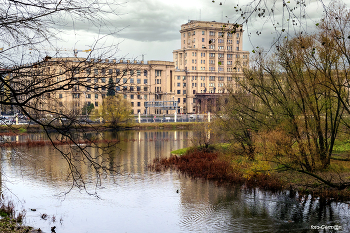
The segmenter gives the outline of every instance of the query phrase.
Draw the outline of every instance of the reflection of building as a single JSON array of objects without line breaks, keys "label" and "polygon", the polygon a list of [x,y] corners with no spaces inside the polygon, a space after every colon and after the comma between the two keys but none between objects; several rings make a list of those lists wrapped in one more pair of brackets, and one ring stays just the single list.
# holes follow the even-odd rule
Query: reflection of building
[{"label": "reflection of building", "polygon": [[[17,80],[17,86],[23,86],[23,92],[17,96],[19,100],[24,100],[34,93],[38,95],[30,103],[36,108],[68,113],[82,114],[83,105],[92,104],[96,107],[101,105],[103,99],[111,89],[117,94],[123,95],[125,99],[129,100],[134,114],[140,113],[157,114],[170,114],[175,112],[168,107],[160,108],[158,104],[145,105],[147,101],[177,101],[177,112],[185,113],[198,112],[202,113],[217,110],[219,105],[218,98],[223,93],[227,93],[227,88],[239,89],[235,79],[243,75],[242,70],[248,66],[248,51],[242,51],[242,37],[243,31],[240,25],[203,21],[191,21],[181,26],[181,49],[173,51],[174,62],[162,61],[151,61],[145,62],[141,61],[71,58],[52,58],[46,57],[43,62],[34,65],[31,69],[21,73],[16,73],[13,80]],[[46,93],[40,93],[44,88],[52,89]]]}]

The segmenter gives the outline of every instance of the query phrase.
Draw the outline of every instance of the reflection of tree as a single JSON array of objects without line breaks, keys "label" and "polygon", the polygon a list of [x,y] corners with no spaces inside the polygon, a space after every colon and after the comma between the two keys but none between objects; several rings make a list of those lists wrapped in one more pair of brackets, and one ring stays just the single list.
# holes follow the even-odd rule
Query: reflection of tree
[{"label": "reflection of tree", "polygon": [[187,181],[187,179],[182,179],[181,187],[182,215],[181,226],[187,230],[212,232],[214,228],[216,232],[285,232],[292,229],[296,232],[311,232],[310,225],[336,225],[343,226],[346,232],[346,227],[344,220],[348,216],[342,216],[342,204],[338,205],[333,205],[323,200],[319,200],[306,197],[300,201],[293,197],[289,197],[289,192],[274,194],[257,190],[259,189],[247,190],[241,190],[241,187],[215,187],[214,183],[205,181],[201,182]]}]

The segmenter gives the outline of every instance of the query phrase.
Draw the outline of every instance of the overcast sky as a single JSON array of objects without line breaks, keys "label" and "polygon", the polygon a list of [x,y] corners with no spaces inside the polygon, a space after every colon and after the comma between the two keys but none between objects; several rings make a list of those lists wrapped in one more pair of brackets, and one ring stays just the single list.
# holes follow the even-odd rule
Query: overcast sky
[{"label": "overcast sky", "polygon": [[[62,37],[64,41],[58,42],[59,46],[68,48],[85,49],[89,49],[98,38],[105,37],[101,41],[102,45],[118,44],[118,53],[114,55],[117,58],[141,59],[143,53],[146,60],[161,60],[172,61],[172,51],[180,48],[180,26],[190,20],[199,20],[223,22],[235,22],[242,23],[242,19],[237,20],[245,9],[246,13],[249,9],[242,7],[247,1],[240,1],[222,0],[222,6],[219,1],[204,0],[131,0],[124,3],[120,3],[117,8],[118,16],[111,16],[108,21],[108,25],[97,28],[88,23],[75,22],[74,26],[69,23],[63,30]],[[274,21],[269,17],[257,17],[252,19],[244,28],[245,32],[244,34],[243,49],[251,52],[256,47],[270,48],[274,40],[278,36],[273,29],[273,23],[280,22],[276,30],[280,32],[282,28],[289,29],[289,34],[294,34],[294,31],[303,30],[310,31],[314,29],[314,25],[319,21],[323,14],[323,5],[317,0],[306,0],[306,11],[302,13],[306,15],[308,21],[303,22],[300,28],[300,23],[293,28],[292,23],[293,16],[286,16],[286,12],[283,12],[283,7],[277,4],[282,4],[282,1],[277,0],[274,15]],[[298,7],[297,1],[292,0],[287,4],[290,8]],[[270,8],[275,0],[264,0]],[[114,34],[104,37],[108,33],[112,31],[118,32]],[[285,19],[290,18],[289,21],[281,21],[283,14]],[[295,9],[296,15],[301,15],[297,8]],[[83,57],[85,53],[79,53],[79,57]],[[326,5],[330,1],[323,1]],[[238,4],[238,8],[233,8]],[[240,7],[243,11],[238,11]]]}]

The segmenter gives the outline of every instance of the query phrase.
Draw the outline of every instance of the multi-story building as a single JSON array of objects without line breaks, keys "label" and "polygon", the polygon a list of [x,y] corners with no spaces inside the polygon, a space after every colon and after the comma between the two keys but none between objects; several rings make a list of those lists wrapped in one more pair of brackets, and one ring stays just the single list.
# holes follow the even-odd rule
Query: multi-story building
[{"label": "multi-story building", "polygon": [[[183,99],[179,105],[180,109],[177,111],[184,112],[198,112],[200,111],[197,105],[202,97],[219,96],[214,93],[225,93],[228,88],[238,89],[236,82],[235,77],[239,78],[242,74],[243,68],[248,67],[249,57],[249,52],[242,50],[243,46],[243,31],[241,27],[237,27],[236,24],[226,24],[218,22],[198,21],[192,20],[181,26],[181,49],[173,50],[173,58],[175,67],[174,76],[174,87],[177,99]],[[200,93],[208,93],[204,95],[200,95]]]},{"label": "multi-story building", "polygon": [[[210,110],[203,105],[217,102],[218,97],[226,93],[228,88],[238,89],[236,79],[243,75],[242,70],[248,66],[248,51],[242,51],[242,30],[234,24],[226,24],[217,22],[197,21],[189,21],[188,23],[181,25],[181,49],[172,51],[174,62],[162,61],[148,61],[110,60],[74,58],[47,58],[28,73],[27,80],[30,75],[35,74],[33,80],[47,80],[43,82],[38,82],[39,91],[46,82],[49,88],[57,88],[57,91],[45,93],[45,98],[40,98],[31,102],[39,108],[56,109],[60,112],[72,112],[76,114],[84,114],[82,110],[84,105],[92,104],[96,107],[100,106],[112,86],[116,94],[121,94],[129,101],[132,107],[132,113],[151,114],[173,114],[175,109],[162,106],[162,101],[172,101],[177,102],[176,113],[202,113]],[[146,104],[153,101],[161,101],[150,105]],[[22,72],[18,77],[24,77]],[[21,98],[26,99],[25,95]]]}]

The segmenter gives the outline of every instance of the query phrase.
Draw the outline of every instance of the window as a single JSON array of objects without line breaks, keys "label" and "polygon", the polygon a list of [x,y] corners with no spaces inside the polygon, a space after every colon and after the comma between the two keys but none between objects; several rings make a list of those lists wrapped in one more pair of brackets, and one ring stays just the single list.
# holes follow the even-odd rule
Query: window
[{"label": "window", "polygon": [[147,100],[147,95],[144,95],[144,99]]},{"label": "window", "polygon": [[127,83],[127,78],[123,78],[123,82],[124,84]]},{"label": "window", "polygon": [[240,38],[238,37],[240,36],[238,32],[236,35],[236,38]]},{"label": "window", "polygon": [[[120,86],[116,86],[116,91],[120,91]],[[105,89],[104,87],[103,91]]]},{"label": "window", "polygon": [[144,87],[144,91],[147,92],[148,91],[148,87]]},{"label": "window", "polygon": [[86,91],[90,91],[92,89],[90,87],[86,87]]},{"label": "window", "polygon": [[205,31],[202,31],[202,35],[205,35]]},{"label": "window", "polygon": [[116,74],[117,76],[120,75],[120,70],[118,69],[116,69]]},{"label": "window", "polygon": [[218,77],[218,81],[224,81],[224,77]]},{"label": "window", "polygon": [[141,76],[141,70],[137,70],[137,76]]},{"label": "window", "polygon": [[236,54],[236,58],[240,58],[240,55],[238,54]]},{"label": "window", "polygon": [[141,91],[141,87],[139,86],[137,86],[136,89],[137,91]]},{"label": "window", "polygon": [[109,69],[109,74],[113,74],[113,69]]},{"label": "window", "polygon": [[134,91],[134,87],[132,86],[130,86],[130,91]]},{"label": "window", "polygon": [[215,76],[209,76],[209,81],[215,81]]},{"label": "window", "polygon": [[90,99],[91,98],[91,94],[86,94],[86,98]]},{"label": "window", "polygon": [[224,54],[223,53],[219,53],[218,56],[219,58],[223,58],[224,56]]},{"label": "window", "polygon": [[102,98],[105,98],[107,96],[104,94],[102,94]]},{"label": "window", "polygon": [[239,47],[236,47],[236,51],[239,51]]},{"label": "window", "polygon": [[[80,94],[73,94],[73,98],[80,98]],[[61,94],[60,93],[60,95],[61,95]]]},{"label": "window", "polygon": [[130,78],[130,84],[133,84],[134,82],[134,78]]},{"label": "window", "polygon": [[224,46],[218,46],[219,51],[220,50],[224,50]]},{"label": "window", "polygon": [[130,75],[134,75],[134,70],[130,70]]},{"label": "window", "polygon": [[223,37],[224,36],[224,32],[220,32],[219,31],[218,36]]},{"label": "window", "polygon": [[232,61],[227,61],[228,66],[229,65],[232,65]]},{"label": "window", "polygon": [[95,99],[98,99],[98,94],[95,94]]},{"label": "window", "polygon": [[90,74],[91,73],[91,69],[89,68],[87,68],[86,71],[87,74]]},{"label": "window", "polygon": [[130,99],[134,99],[134,95],[132,93],[130,96]]},{"label": "window", "polygon": [[144,84],[147,84],[148,82],[148,80],[146,79],[144,79]]},{"label": "window", "polygon": [[103,92],[104,91],[106,90],[106,87],[103,87],[101,88]]},{"label": "window", "polygon": [[183,95],[186,95],[186,90],[183,90]]},{"label": "window", "polygon": [[94,69],[94,74],[97,75],[98,75],[98,69]]},{"label": "window", "polygon": [[186,103],[186,98],[183,98],[183,103]]},{"label": "window", "polygon": [[157,76],[161,76],[161,70],[155,70],[155,74],[156,78]]},{"label": "window", "polygon": [[205,53],[201,53],[201,57],[205,57]]},{"label": "window", "polygon": [[232,81],[232,77],[227,77],[227,81]]},{"label": "window", "polygon": [[177,76],[177,80],[181,80],[181,77],[179,76]]},{"label": "window", "polygon": [[215,71],[215,67],[209,67],[210,72],[211,71]]},{"label": "window", "polygon": [[213,45],[209,45],[209,49],[215,49],[215,46]]},{"label": "window", "polygon": [[98,78],[94,78],[94,83],[98,83]]},{"label": "window", "polygon": [[177,83],[177,87],[180,87],[181,85],[181,83]]},{"label": "window", "polygon": [[233,55],[234,54],[227,54],[227,58],[230,59],[232,59]]},{"label": "window", "polygon": [[134,107],[134,102],[131,102],[131,106]]},{"label": "window", "polygon": [[59,98],[63,98],[63,94],[59,94]]},{"label": "window", "polygon": [[186,87],[186,83],[183,83],[183,87]]},{"label": "window", "polygon": [[90,83],[91,83],[91,78],[87,78],[87,82]]},{"label": "window", "polygon": [[98,102],[95,102],[95,107],[98,107]]},{"label": "window", "polygon": [[211,53],[210,52],[209,57],[215,57],[215,53]]},{"label": "window", "polygon": [[104,83],[106,82],[106,78],[101,78],[101,82]]},{"label": "window", "polygon": [[105,67],[104,69],[103,67],[101,71],[102,75],[105,75],[106,71]]},{"label": "window", "polygon": [[211,36],[215,36],[215,32],[214,31],[210,31],[209,34]]},{"label": "window", "polygon": [[177,94],[181,94],[181,90],[177,90]]},{"label": "window", "polygon": [[120,83],[120,78],[116,78],[116,84]]},{"label": "window", "polygon": [[205,38],[202,38],[202,42],[205,42]]}]

